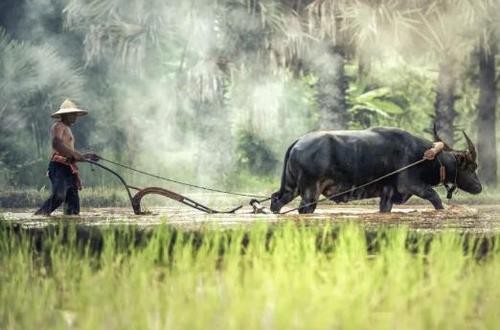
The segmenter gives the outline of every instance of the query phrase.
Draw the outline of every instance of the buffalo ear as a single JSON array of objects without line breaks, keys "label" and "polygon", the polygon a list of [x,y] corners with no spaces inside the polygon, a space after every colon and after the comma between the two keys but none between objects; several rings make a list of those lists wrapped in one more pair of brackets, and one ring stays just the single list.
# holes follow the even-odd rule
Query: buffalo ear
[{"label": "buffalo ear", "polygon": [[434,121],[433,127],[433,131],[434,141],[437,142],[442,142],[444,145],[444,150],[447,151],[451,151],[452,149],[447,143],[443,141],[443,140],[438,134],[437,130],[437,126],[435,122]]},{"label": "buffalo ear", "polygon": [[472,160],[475,162],[477,158],[477,153],[474,145],[470,138],[469,138],[465,132],[466,131],[462,131],[463,134],[467,142],[468,148],[468,152],[470,155]]}]

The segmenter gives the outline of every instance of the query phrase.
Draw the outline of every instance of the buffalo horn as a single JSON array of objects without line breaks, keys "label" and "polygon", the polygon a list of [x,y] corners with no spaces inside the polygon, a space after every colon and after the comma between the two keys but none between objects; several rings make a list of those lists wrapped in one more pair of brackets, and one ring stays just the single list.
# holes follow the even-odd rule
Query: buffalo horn
[{"label": "buffalo horn", "polygon": [[476,160],[477,155],[475,147],[473,143],[470,138],[469,138],[465,132],[466,131],[462,131],[465,138],[467,142],[468,148],[469,153],[470,153],[471,157],[475,162]]},{"label": "buffalo horn", "polygon": [[437,131],[437,127],[436,123],[434,123],[433,128],[433,133],[435,142],[442,142],[444,145],[444,149],[447,150],[451,150],[451,149],[446,142],[444,142],[442,138],[439,135]]}]

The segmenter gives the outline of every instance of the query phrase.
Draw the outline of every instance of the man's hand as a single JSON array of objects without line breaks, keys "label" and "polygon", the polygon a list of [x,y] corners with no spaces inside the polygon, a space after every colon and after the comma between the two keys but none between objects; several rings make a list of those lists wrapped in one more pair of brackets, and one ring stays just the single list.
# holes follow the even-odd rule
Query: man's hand
[{"label": "man's hand", "polygon": [[94,153],[85,153],[84,155],[83,153],[83,158],[89,160],[93,161],[97,161],[99,160],[99,156]]},{"label": "man's hand", "polygon": [[431,149],[426,150],[424,153],[424,154],[423,158],[429,160],[433,160],[437,154],[435,150],[431,148]]},{"label": "man's hand", "polygon": [[429,160],[433,160],[436,156],[438,154],[444,149],[444,144],[441,142],[435,142],[433,145],[433,147],[425,151],[424,154],[423,158]]}]

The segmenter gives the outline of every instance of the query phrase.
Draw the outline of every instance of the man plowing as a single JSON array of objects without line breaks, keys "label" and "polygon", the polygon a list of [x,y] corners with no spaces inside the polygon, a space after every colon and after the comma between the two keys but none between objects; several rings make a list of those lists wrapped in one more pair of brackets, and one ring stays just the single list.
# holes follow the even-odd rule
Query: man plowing
[{"label": "man plowing", "polygon": [[80,211],[80,205],[78,192],[82,187],[81,181],[76,162],[88,159],[96,161],[98,158],[94,153],[86,153],[82,154],[75,149],[75,140],[70,127],[74,124],[79,116],[87,115],[87,111],[79,109],[71,100],[65,100],[62,104],[59,110],[52,114],[51,117],[56,119],[50,129],[52,152],[48,168],[48,176],[52,185],[51,195],[35,213],[37,215],[49,215],[62,204],[64,203],[64,214],[69,215],[77,215]]}]

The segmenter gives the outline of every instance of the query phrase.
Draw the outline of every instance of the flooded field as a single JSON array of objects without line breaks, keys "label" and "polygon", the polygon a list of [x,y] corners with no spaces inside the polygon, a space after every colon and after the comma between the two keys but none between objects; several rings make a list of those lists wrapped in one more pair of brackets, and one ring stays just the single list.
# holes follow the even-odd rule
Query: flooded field
[{"label": "flooded field", "polygon": [[[320,214],[313,217],[235,216],[216,217],[181,213],[165,216],[125,217],[127,210],[86,211],[83,217],[63,220],[61,225],[47,225],[60,219],[20,219],[0,222],[0,303],[0,329],[345,329],[495,329],[499,322],[500,287],[497,282],[500,275],[500,233],[464,233],[453,230],[435,230],[447,226],[463,227],[465,222],[470,230],[479,231],[478,222],[486,226],[480,210],[460,219],[460,214],[453,215],[454,219],[431,217],[421,220],[428,210],[406,211],[383,217],[361,210],[345,209],[341,215]],[[229,226],[227,230],[192,230],[184,227],[209,223]],[[147,228],[135,226],[88,226],[99,223],[147,223]],[[304,218],[323,225],[308,225],[294,220]],[[414,230],[404,226],[385,226],[385,224],[406,224],[426,230]],[[178,224],[174,226],[153,225],[160,220]],[[356,223],[378,226],[376,230],[366,229]],[[2,226],[7,222],[24,223],[24,230],[17,224]],[[73,220],[86,225],[72,226]],[[271,221],[284,224],[272,226]],[[329,221],[340,222],[330,226]],[[432,221],[441,224],[429,226]],[[251,226],[233,226],[237,223]]]},{"label": "flooded field", "polygon": [[236,214],[207,214],[173,205],[165,207],[149,207],[151,214],[135,216],[130,208],[106,208],[84,209],[81,215],[68,217],[58,213],[48,218],[32,216],[34,209],[2,210],[0,218],[0,303],[0,329],[56,328],[61,329],[135,328],[202,329],[329,329],[333,328],[386,329],[494,329],[499,321],[500,287],[497,283],[500,275],[500,207],[495,205],[467,206],[451,206],[443,211],[434,211],[426,205],[410,205],[396,209],[391,214],[380,214],[375,206],[323,206],[313,215],[252,214],[252,207],[245,207]]},{"label": "flooded field", "polygon": [[411,205],[394,208],[393,212],[384,214],[379,213],[376,206],[351,206],[321,205],[313,215],[300,215],[295,212],[285,215],[263,214],[255,214],[250,206],[243,208],[234,214],[208,214],[183,206],[174,205],[165,207],[149,207],[147,215],[134,215],[131,208],[92,208],[84,209],[79,216],[66,216],[56,211],[52,217],[33,216],[34,209],[6,209],[1,212],[0,220],[12,223],[17,223],[25,227],[42,227],[51,223],[70,222],[80,225],[91,226],[120,225],[127,224],[143,226],[154,226],[164,223],[175,226],[190,228],[209,227],[231,227],[263,222],[268,223],[278,223],[288,221],[306,221],[313,224],[354,222],[373,229],[379,226],[407,226],[412,229],[435,231],[446,229],[480,233],[487,232],[500,232],[500,205],[451,205],[442,211],[435,211],[427,205]]}]

